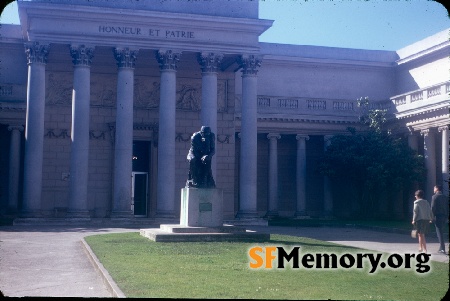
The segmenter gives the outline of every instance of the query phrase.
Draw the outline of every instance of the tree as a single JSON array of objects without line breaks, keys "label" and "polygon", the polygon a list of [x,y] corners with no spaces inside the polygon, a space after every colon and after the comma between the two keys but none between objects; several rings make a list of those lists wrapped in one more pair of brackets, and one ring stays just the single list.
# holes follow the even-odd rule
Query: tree
[{"label": "tree", "polygon": [[[321,173],[328,176],[334,187],[337,187],[334,199],[341,202],[347,202],[345,207],[350,208],[353,214],[357,214],[362,217],[377,217],[380,213],[380,207],[387,206],[392,210],[392,204],[386,200],[392,199],[401,191],[408,188],[415,182],[423,180],[425,171],[423,157],[418,155],[409,147],[405,141],[391,134],[389,130],[383,128],[387,120],[387,109],[369,108],[368,97],[357,101],[364,107],[360,119],[361,123],[367,126],[367,131],[358,132],[353,128],[348,128],[349,134],[335,136],[330,140],[331,144],[326,150],[320,169]],[[343,198],[354,198],[354,202],[350,200],[339,200],[339,195],[347,195]]]}]

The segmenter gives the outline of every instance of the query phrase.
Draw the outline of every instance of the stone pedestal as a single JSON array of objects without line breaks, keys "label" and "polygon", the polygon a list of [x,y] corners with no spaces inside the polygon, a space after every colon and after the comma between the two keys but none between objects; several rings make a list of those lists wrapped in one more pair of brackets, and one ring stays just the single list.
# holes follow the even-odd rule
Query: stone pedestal
[{"label": "stone pedestal", "polygon": [[245,228],[228,225],[223,224],[223,189],[183,188],[181,191],[181,202],[180,225],[166,224],[161,224],[159,229],[140,229],[140,235],[157,242],[171,242],[216,241],[255,241],[262,242],[269,241],[271,235],[247,230]]},{"label": "stone pedestal", "polygon": [[181,226],[194,227],[219,227],[223,226],[223,189],[210,189],[188,188],[183,188],[181,191],[181,200],[180,223]]}]

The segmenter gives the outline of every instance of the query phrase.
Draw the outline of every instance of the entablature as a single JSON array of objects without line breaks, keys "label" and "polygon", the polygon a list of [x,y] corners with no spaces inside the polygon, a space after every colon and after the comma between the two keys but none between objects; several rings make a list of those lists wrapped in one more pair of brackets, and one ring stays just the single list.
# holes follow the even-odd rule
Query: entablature
[{"label": "entablature", "polygon": [[90,44],[96,46],[124,46],[137,49],[179,49],[183,51],[220,51],[224,53],[259,53],[258,37],[272,25],[273,21],[269,20],[224,17],[177,13],[163,13],[154,11],[131,9],[124,9],[64,4],[56,4],[38,2],[20,1],[19,6],[19,12],[24,37],[26,41],[67,44]]}]

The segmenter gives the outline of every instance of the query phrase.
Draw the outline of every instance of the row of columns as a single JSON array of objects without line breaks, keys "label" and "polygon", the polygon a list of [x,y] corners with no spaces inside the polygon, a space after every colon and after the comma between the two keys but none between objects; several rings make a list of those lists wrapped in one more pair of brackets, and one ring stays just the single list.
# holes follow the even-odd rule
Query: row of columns
[{"label": "row of columns", "polygon": [[[45,92],[45,68],[50,46],[34,42],[25,44],[28,63],[27,108],[25,136],[24,183],[22,217],[40,216],[41,202],[44,131]],[[72,217],[89,218],[88,203],[89,121],[90,111],[90,68],[94,52],[94,47],[83,45],[71,45],[70,50],[74,66],[74,75],[72,101],[71,153],[70,164],[70,192],[68,214]],[[112,217],[131,217],[131,185],[132,165],[134,69],[138,51],[127,48],[114,48],[114,54],[118,65],[117,96],[117,108],[115,134],[114,172]],[[176,71],[181,52],[170,50],[159,50],[156,55],[160,68],[160,95],[158,149],[157,215],[174,217],[175,213],[175,149]],[[245,216],[256,216],[256,168],[257,134],[256,125],[257,69],[262,61],[252,55],[243,55],[238,62],[243,70],[242,81],[243,85],[242,135],[243,139],[241,164],[243,184],[241,188],[242,201],[240,211]],[[217,73],[223,54],[201,53],[198,58],[202,69],[202,99],[201,124],[210,126],[213,131],[217,133]],[[17,142],[12,140],[12,147],[17,148]],[[13,177],[13,185],[18,181]],[[9,200],[17,200],[16,195]],[[213,170],[214,175],[216,167],[214,163]]]},{"label": "row of columns", "polygon": [[[309,140],[309,135],[301,134],[296,135],[297,145],[296,168],[296,186],[297,190],[296,201],[297,199],[295,216],[306,216],[306,157],[306,141]],[[281,135],[277,133],[270,133],[266,136],[269,140],[269,197],[267,215],[270,216],[274,216],[278,215],[278,164],[277,160],[278,154],[278,141],[281,137]],[[331,192],[328,178],[324,177],[324,212],[326,216],[331,216],[333,205]],[[324,136],[326,148],[329,144],[329,136]]]},{"label": "row of columns", "polygon": [[[426,173],[426,183],[424,189],[426,194],[426,198],[430,200],[433,193],[433,188],[437,183],[436,171],[438,167],[436,164],[436,135],[441,132],[442,140],[442,164],[440,169],[442,174],[442,179],[444,192],[445,196],[449,194],[448,188],[449,172],[448,168],[449,164],[449,142],[450,138],[449,133],[449,125],[441,126],[440,127],[421,130],[420,133],[424,138],[424,146],[423,144]],[[408,136],[408,143],[410,147],[416,151],[418,151],[419,147],[418,136],[413,133]]]},{"label": "row of columns", "polygon": [[[50,46],[37,43],[28,43],[26,47],[28,66],[27,109],[25,134],[24,185],[23,195],[24,199],[22,216],[38,216],[41,205],[45,96],[45,67]],[[74,66],[74,77],[72,101],[72,127],[71,132],[72,146],[70,165],[71,173],[70,184],[69,215],[76,217],[88,217],[88,173],[90,86],[90,69],[94,48],[83,45],[72,45],[70,50]],[[117,108],[114,168],[114,187],[112,213],[116,217],[131,216],[131,188],[133,121],[134,65],[138,51],[125,48],[113,50],[118,66]],[[169,50],[159,50],[157,54],[161,75],[161,94],[159,115],[157,207],[157,214],[161,216],[173,216],[175,212],[175,151],[176,71],[181,52]],[[257,93],[257,72],[262,60],[252,55],[242,55],[238,62],[242,69],[242,101],[240,175],[240,200],[238,217],[257,217]],[[202,100],[201,121],[203,125],[208,125],[217,133],[217,69],[223,57],[221,54],[203,53],[198,57],[202,70]],[[308,136],[297,135],[297,215],[305,215],[305,187],[306,159],[305,144]],[[424,136],[424,150],[427,173],[426,192],[431,197],[432,188],[436,183],[435,128],[421,131]],[[20,160],[17,156],[11,159],[10,172],[10,207],[17,206],[18,169],[16,165],[20,164]],[[442,176],[445,184],[448,180],[448,146],[449,136],[448,125],[437,128],[442,134]],[[277,179],[271,178],[269,190],[269,213],[276,211]],[[272,171],[277,169],[276,155],[276,142],[279,137],[278,133],[269,136],[271,150],[269,167]],[[15,127],[11,129],[11,153],[19,154],[20,144],[20,128]],[[324,208],[325,212],[332,213],[332,204],[328,181],[325,177]],[[416,136],[409,136],[410,147],[417,150],[418,144]],[[270,172],[271,177],[275,177],[278,173]],[[443,188],[448,190],[447,184]]]},{"label": "row of columns", "polygon": [[[449,125],[436,128],[423,130],[419,133],[424,136],[424,149],[425,167],[427,171],[425,189],[427,196],[430,200],[433,193],[433,187],[437,184],[436,172],[437,168],[436,163],[436,135],[439,131],[442,136],[442,162],[441,169],[444,194],[448,196],[449,164],[449,143],[450,139],[449,132]],[[297,135],[297,151],[296,174],[297,199],[296,216],[301,216],[306,214],[306,197],[305,193],[306,189],[306,142],[310,137],[306,135]],[[269,190],[268,215],[277,215],[278,191],[277,141],[282,137],[277,133],[270,133],[267,137],[269,141]],[[333,203],[329,178],[325,175],[324,180],[324,202],[323,206],[325,216],[332,216],[333,207]],[[418,152],[419,147],[417,135],[409,135],[408,140],[409,146]],[[330,144],[331,135],[324,135],[324,142],[325,150]]]}]

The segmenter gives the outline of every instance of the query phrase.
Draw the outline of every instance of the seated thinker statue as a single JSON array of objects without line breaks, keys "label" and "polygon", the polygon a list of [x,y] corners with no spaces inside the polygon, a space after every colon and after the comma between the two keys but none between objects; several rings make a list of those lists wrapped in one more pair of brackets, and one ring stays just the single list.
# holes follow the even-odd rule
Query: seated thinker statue
[{"label": "seated thinker statue", "polygon": [[191,137],[191,146],[187,158],[189,162],[189,170],[188,179],[186,183],[186,187],[203,188],[215,188],[215,182],[212,175],[211,164],[212,157],[215,153],[215,135],[211,131],[210,127],[206,126],[202,126],[200,131],[194,133]]}]

